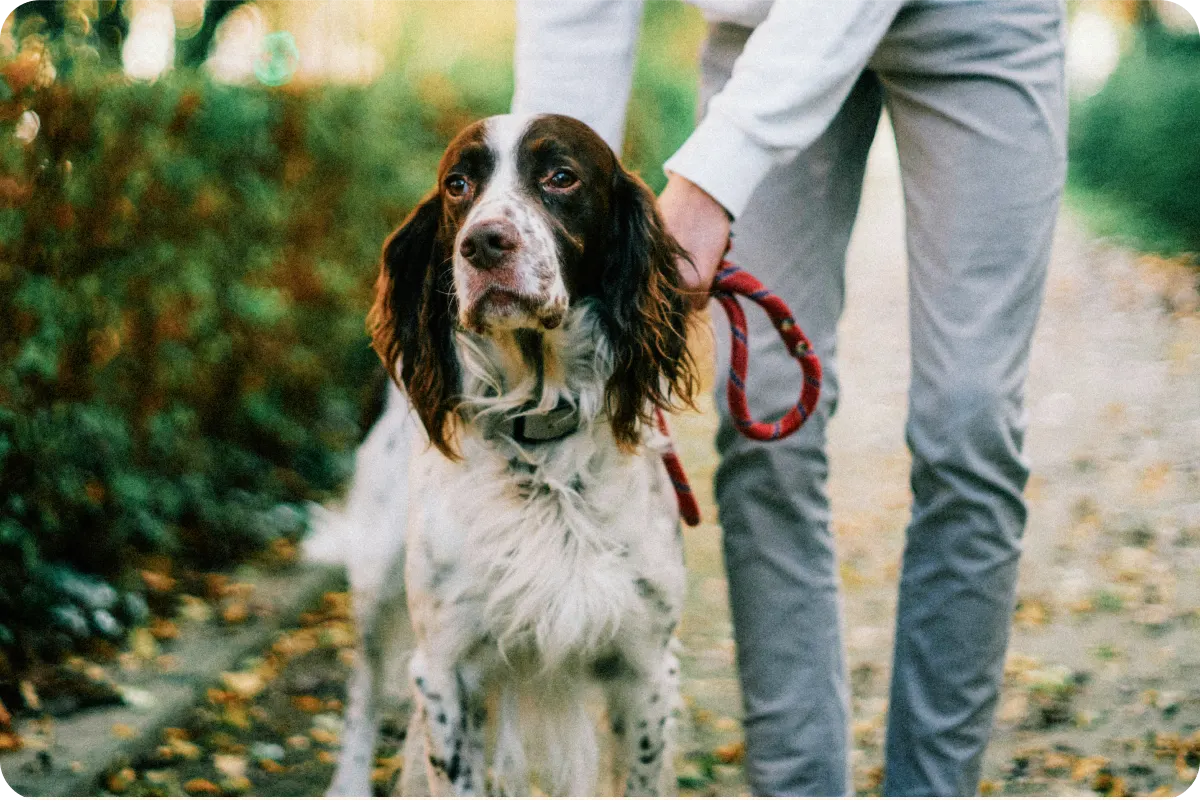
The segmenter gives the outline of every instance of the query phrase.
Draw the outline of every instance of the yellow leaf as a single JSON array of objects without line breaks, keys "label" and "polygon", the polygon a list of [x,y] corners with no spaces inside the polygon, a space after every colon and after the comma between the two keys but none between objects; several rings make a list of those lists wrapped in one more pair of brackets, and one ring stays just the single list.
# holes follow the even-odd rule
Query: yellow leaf
[{"label": "yellow leaf", "polygon": [[118,723],[112,726],[111,729],[112,734],[119,739],[125,740],[133,738],[137,733],[136,729],[126,724]]},{"label": "yellow leaf", "polygon": [[249,672],[223,672],[221,676],[222,682],[227,689],[243,699],[252,699],[264,690],[266,686],[266,681],[259,673]]},{"label": "yellow leaf", "polygon": [[714,756],[721,762],[727,764],[734,764],[741,763],[745,754],[745,746],[743,741],[737,741],[720,746],[714,750]]},{"label": "yellow leaf", "polygon": [[1076,763],[1072,771],[1071,777],[1073,781],[1079,782],[1091,780],[1100,770],[1108,765],[1109,761],[1107,758],[1096,756],[1080,758]]}]

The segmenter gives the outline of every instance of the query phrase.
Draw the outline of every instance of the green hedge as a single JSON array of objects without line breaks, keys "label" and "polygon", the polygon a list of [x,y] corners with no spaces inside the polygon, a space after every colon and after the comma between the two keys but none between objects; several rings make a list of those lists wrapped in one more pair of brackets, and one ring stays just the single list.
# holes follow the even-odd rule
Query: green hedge
[{"label": "green hedge", "polygon": [[[0,67],[0,380],[0,647],[13,665],[69,647],[72,637],[112,636],[141,612],[135,596],[122,598],[95,575],[126,591],[139,587],[132,568],[140,554],[165,553],[199,569],[228,564],[279,536],[297,537],[303,527],[303,501],[326,497],[346,475],[376,362],[363,332],[381,240],[428,187],[446,139],[462,124],[508,100],[505,90],[472,92],[472,75],[450,93],[436,79],[386,81],[368,88],[265,89],[211,85],[197,74],[175,73],[152,85],[131,84],[117,74],[74,68],[67,79],[38,86],[39,52],[28,49]],[[32,111],[41,125],[28,143],[13,134],[29,128]]]},{"label": "green hedge", "polygon": [[[1103,226],[1127,234],[1149,249],[1200,251],[1200,123],[1200,38],[1152,29],[1146,32],[1123,58],[1100,92],[1074,106],[1071,123],[1071,177],[1073,184],[1091,195],[1086,202],[1090,208],[1107,208],[1109,220]],[[1113,204],[1122,210],[1114,221]]]}]

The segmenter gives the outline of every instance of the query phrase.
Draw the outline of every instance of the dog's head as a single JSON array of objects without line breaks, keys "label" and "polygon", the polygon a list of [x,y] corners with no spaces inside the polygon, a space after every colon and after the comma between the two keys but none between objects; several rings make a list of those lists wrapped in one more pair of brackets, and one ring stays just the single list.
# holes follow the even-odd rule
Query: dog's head
[{"label": "dog's head", "polygon": [[613,369],[605,387],[605,407],[617,442],[626,447],[637,445],[639,420],[646,420],[649,404],[666,405],[672,399],[690,403],[695,384],[686,342],[686,309],[676,264],[684,252],[664,229],[648,187],[624,169],[605,142],[585,124],[563,115],[491,117],[467,127],[450,143],[440,163],[437,187],[386,242],[369,324],[376,351],[407,392],[434,446],[453,457],[449,429],[462,382],[455,344],[456,327],[481,335],[517,329],[552,330],[562,325],[571,306],[592,298],[613,356]]}]

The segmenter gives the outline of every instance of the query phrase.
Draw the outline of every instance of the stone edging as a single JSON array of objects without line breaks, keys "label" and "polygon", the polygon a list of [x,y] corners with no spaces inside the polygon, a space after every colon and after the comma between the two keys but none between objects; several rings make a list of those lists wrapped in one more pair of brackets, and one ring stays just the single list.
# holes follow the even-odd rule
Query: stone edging
[{"label": "stone edging", "polygon": [[[98,781],[107,770],[123,762],[131,762],[158,744],[163,728],[178,723],[184,714],[202,699],[205,689],[217,683],[221,672],[234,669],[242,658],[265,651],[281,628],[296,623],[301,614],[316,605],[323,594],[344,584],[344,569],[340,566],[305,564],[281,573],[255,578],[255,601],[264,602],[272,613],[261,615],[258,621],[235,630],[217,629],[212,623],[184,633],[171,651],[179,665],[171,673],[154,675],[135,686],[154,701],[145,708],[126,706],[96,708],[54,723],[49,770],[39,764],[39,756],[31,748],[0,756],[0,779],[21,795],[48,797],[95,795],[99,790]],[[21,734],[37,736],[30,721],[21,726]],[[133,733],[124,740],[114,735],[114,726]]]}]

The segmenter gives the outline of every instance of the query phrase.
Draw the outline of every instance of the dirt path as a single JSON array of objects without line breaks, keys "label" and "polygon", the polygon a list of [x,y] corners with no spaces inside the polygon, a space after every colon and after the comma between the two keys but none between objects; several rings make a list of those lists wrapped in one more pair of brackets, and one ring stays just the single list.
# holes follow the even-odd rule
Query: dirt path
[{"label": "dirt path", "polygon": [[[985,792],[1041,794],[1169,790],[1175,795],[1191,783],[1200,754],[1200,324],[1193,285],[1168,267],[1090,242],[1078,222],[1066,214],[1060,224],[1029,378],[1027,454],[1034,471],[1027,494],[1031,505],[1019,589],[1020,606],[1010,648],[1009,672],[985,769]],[[874,151],[849,257],[847,306],[839,334],[843,392],[838,415],[830,426],[831,492],[846,603],[847,645],[855,695],[855,780],[858,792],[877,792],[899,563],[911,496],[903,435],[908,371],[905,264],[899,179],[889,138],[881,136]],[[722,738],[723,719],[737,716],[738,700],[711,487],[713,417],[707,412],[674,423],[710,524],[688,535],[691,605],[684,621],[686,691],[705,712],[692,735],[697,745],[710,746]]]}]

